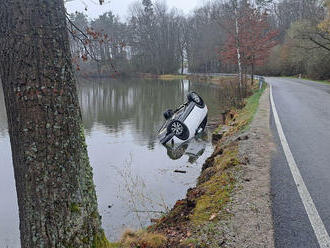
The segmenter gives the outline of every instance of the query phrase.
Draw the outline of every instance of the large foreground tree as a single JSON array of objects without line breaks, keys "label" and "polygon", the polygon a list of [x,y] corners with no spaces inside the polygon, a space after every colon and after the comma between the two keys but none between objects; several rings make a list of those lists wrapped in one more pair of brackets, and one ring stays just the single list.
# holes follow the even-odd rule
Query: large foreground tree
[{"label": "large foreground tree", "polygon": [[93,180],[92,170],[89,163],[83,130],[81,117],[72,66],[63,0],[7,0],[0,2],[0,72],[4,93],[7,112],[19,208],[21,241],[22,248],[53,247],[106,247],[107,245],[97,208],[97,202]]}]

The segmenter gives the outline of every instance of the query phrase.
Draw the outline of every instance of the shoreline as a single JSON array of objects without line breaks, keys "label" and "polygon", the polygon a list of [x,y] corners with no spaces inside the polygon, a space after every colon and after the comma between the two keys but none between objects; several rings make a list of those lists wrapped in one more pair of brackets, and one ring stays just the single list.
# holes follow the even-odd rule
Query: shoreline
[{"label": "shoreline", "polygon": [[115,76],[113,75],[101,74],[103,75],[89,74],[84,75],[84,74],[77,75],[78,77],[89,78],[94,79],[99,78],[103,79],[108,78],[114,79],[114,80],[122,78],[137,78],[149,80],[156,80],[154,79],[167,81],[178,80],[188,80],[200,82],[206,82],[218,84],[222,84],[224,82],[232,81],[238,78],[234,76],[220,76],[214,75],[182,74],[162,74],[156,75],[158,74],[144,73],[135,73],[133,74],[127,74],[121,75],[119,74]]},{"label": "shoreline", "polygon": [[[222,137],[215,146],[213,154],[205,161],[196,186],[188,191],[185,199],[177,201],[171,211],[161,218],[156,220],[154,225],[148,227],[144,230],[136,232],[126,231],[119,243],[114,243],[112,247],[127,247],[141,245],[149,247],[241,247],[247,240],[255,246],[273,243],[273,231],[270,195],[270,153],[268,149],[271,145],[271,134],[269,128],[269,108],[267,104],[268,88],[260,91],[255,90],[254,94],[246,99],[245,107],[239,110],[233,109],[226,114],[225,123],[217,128],[215,132]],[[263,149],[254,149],[256,147]]]},{"label": "shoreline", "polygon": [[216,75],[186,74],[171,74],[159,75],[144,73],[140,73],[136,75],[138,78],[149,79],[155,79],[167,81],[176,80],[188,80],[200,82],[207,82],[217,84],[221,84],[230,82],[238,78],[234,76],[222,76]]}]

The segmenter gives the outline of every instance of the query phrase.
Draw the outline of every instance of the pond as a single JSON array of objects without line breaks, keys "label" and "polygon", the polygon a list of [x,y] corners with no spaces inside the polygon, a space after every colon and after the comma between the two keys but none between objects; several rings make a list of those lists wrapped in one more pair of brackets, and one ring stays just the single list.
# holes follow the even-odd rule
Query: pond
[{"label": "pond", "polygon": [[[190,91],[196,91],[202,96],[209,109],[209,119],[219,119],[224,108],[224,101],[220,101],[224,92],[218,87],[212,84],[204,83],[197,83],[186,80],[163,81],[157,80],[127,79],[114,80],[106,79],[81,79],[79,83],[79,94],[90,160],[93,168],[100,213],[102,217],[103,228],[111,241],[117,239],[125,228],[134,229],[144,227],[149,224],[151,218],[155,218],[172,207],[178,199],[184,198],[187,188],[194,186],[204,161],[212,152],[212,146],[208,132],[177,150],[168,150],[158,142],[156,133],[163,121],[163,112],[169,108],[175,108],[185,101],[186,94]],[[2,92],[0,92],[0,194],[2,198],[0,205],[0,247],[19,248],[18,211],[14,178],[11,157],[10,143],[7,130],[7,125]],[[175,170],[185,170],[185,174],[173,172]]]}]

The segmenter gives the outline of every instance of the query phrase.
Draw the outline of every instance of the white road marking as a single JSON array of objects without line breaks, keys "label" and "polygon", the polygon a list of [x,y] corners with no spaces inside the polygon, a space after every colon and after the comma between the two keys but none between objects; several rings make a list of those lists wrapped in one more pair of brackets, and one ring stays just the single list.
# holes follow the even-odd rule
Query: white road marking
[{"label": "white road marking", "polygon": [[272,87],[270,84],[270,99],[276,126],[285,155],[293,177],[297,187],[300,196],[306,211],[315,234],[317,238],[319,244],[321,248],[330,248],[330,238],[324,225],[322,220],[319,215],[314,203],[301,175],[293,156],[286,138],[284,134],[280,120],[275,106],[272,91]]}]

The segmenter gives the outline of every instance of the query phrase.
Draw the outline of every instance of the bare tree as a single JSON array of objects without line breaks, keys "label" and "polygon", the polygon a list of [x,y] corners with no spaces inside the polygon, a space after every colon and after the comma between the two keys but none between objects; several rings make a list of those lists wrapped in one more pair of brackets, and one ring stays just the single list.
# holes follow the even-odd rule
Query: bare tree
[{"label": "bare tree", "polygon": [[240,32],[238,10],[238,5],[237,0],[233,0],[231,1],[234,11],[235,29],[235,41],[237,57],[238,70],[239,76],[239,87],[241,90],[243,83],[243,75],[242,71],[241,54],[241,46],[239,36],[240,38]]}]

